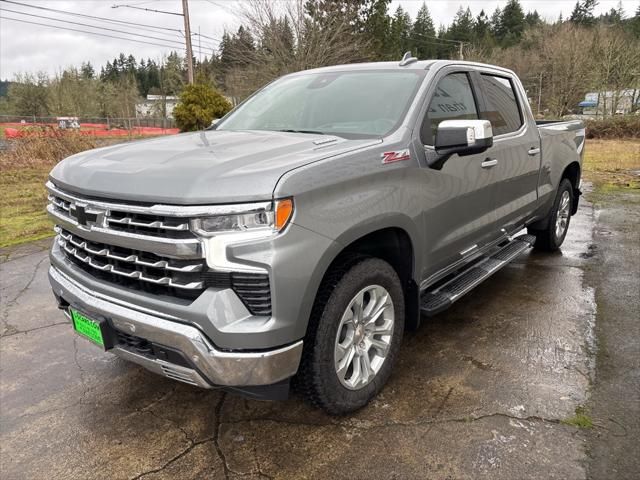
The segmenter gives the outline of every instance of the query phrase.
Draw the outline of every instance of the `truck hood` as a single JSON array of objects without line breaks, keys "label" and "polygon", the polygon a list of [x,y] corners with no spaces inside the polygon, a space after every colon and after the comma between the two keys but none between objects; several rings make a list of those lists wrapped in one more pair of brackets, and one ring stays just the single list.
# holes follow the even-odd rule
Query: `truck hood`
[{"label": "truck hood", "polygon": [[279,178],[288,171],[313,162],[380,143],[382,139],[365,139],[351,140],[334,136],[265,131],[217,131],[213,130],[171,136],[102,148],[74,155],[59,163],[51,172],[50,179],[61,188],[88,196],[130,201],[187,205],[245,202],[269,200]]}]

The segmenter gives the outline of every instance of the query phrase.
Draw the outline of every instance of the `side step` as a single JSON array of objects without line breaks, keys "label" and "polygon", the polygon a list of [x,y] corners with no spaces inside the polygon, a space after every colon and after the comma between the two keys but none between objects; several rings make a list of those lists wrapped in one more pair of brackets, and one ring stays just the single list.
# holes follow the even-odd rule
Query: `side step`
[{"label": "side step", "polygon": [[522,235],[512,240],[506,245],[482,259],[443,284],[437,286],[433,289],[425,291],[421,296],[420,303],[421,313],[427,316],[432,316],[445,310],[457,300],[511,261],[524,251],[532,247],[535,241],[535,235]]}]

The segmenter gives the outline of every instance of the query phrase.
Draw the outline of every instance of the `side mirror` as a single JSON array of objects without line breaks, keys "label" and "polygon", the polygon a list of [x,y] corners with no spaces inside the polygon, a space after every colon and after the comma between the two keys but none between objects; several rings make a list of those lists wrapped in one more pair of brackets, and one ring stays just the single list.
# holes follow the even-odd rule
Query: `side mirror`
[{"label": "side mirror", "polygon": [[493,136],[491,123],[487,120],[446,120],[438,124],[435,140],[435,149],[438,154],[449,156],[453,154],[457,154],[461,156],[474,154],[483,152],[493,145]]},{"label": "side mirror", "polygon": [[217,124],[220,120],[219,118],[215,118],[213,119],[212,120],[209,129],[215,129]]}]

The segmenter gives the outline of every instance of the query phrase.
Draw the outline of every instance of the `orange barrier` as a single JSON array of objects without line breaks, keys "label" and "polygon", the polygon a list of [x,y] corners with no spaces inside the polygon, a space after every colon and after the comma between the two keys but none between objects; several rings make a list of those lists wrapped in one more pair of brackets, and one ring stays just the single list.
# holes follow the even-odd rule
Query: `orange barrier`
[{"label": "orange barrier", "polygon": [[0,123],[0,127],[5,126],[5,138],[10,139],[43,136],[50,137],[68,134],[76,134],[93,137],[111,137],[144,136],[173,135],[179,133],[179,129],[175,128],[168,129],[157,127],[134,127],[130,130],[118,128],[108,129],[106,124],[81,124],[80,130],[62,129],[57,128],[57,124],[32,124],[10,123]]}]

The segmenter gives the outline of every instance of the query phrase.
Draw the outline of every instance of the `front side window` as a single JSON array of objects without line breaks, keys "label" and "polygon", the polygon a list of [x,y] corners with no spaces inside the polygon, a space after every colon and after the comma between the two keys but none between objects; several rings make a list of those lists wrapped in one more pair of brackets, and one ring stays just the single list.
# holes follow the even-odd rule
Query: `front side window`
[{"label": "front side window", "polygon": [[442,78],[438,83],[434,94],[429,104],[427,112],[427,117],[423,123],[421,131],[421,138],[424,145],[433,145],[436,130],[439,123],[445,120],[479,119],[475,99],[467,73],[452,73]]},{"label": "front side window", "polygon": [[512,82],[509,78],[485,74],[481,74],[483,89],[486,95],[485,102],[487,106],[487,111],[482,112],[482,118],[490,121],[492,125],[493,135],[499,135],[516,131],[522,126],[523,122],[521,114],[516,97]]},{"label": "front side window", "polygon": [[261,130],[318,132],[343,136],[383,136],[397,128],[404,117],[424,76],[423,71],[357,71],[301,74],[282,78],[267,86],[233,112],[217,125],[217,130]]}]

